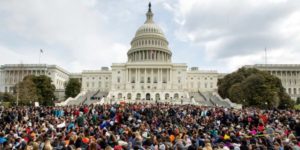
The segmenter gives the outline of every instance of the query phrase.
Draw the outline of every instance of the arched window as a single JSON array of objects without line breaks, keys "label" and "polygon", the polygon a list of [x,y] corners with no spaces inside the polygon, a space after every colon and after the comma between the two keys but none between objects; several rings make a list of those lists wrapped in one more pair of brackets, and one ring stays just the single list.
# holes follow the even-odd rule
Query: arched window
[{"label": "arched window", "polygon": [[122,97],[122,93],[119,93],[118,95],[118,99],[121,99]]},{"label": "arched window", "polygon": [[137,93],[136,98],[136,100],[140,100],[141,98],[141,94],[139,93]]},{"label": "arched window", "polygon": [[151,97],[150,93],[147,93],[146,96],[146,100],[150,100],[151,98]]},{"label": "arched window", "polygon": [[128,93],[127,95],[127,99],[130,100],[131,100],[131,93]]},{"label": "arched window", "polygon": [[156,93],[155,98],[155,100],[160,100],[160,94],[158,93]]},{"label": "arched window", "polygon": [[178,99],[179,98],[179,94],[177,93],[174,94],[174,99]]},{"label": "arched window", "polygon": [[165,96],[165,100],[169,99],[169,93],[166,93]]}]

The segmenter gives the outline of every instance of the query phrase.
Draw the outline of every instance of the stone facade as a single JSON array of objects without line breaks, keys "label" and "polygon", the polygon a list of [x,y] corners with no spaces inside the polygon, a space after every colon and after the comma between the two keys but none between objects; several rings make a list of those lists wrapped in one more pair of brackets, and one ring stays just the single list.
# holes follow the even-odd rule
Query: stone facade
[{"label": "stone facade", "polygon": [[300,64],[257,64],[253,65],[248,65],[244,67],[249,68],[257,68],[257,69],[266,71],[273,75],[277,76],[280,79],[283,86],[286,90],[286,91],[291,97],[291,98],[295,100],[300,97]]},{"label": "stone facade", "polygon": [[55,65],[37,64],[5,64],[7,65],[2,65],[0,68],[0,91],[3,92],[13,92],[15,86],[18,82],[22,81],[25,76],[30,75],[34,75],[38,76],[41,75],[45,75],[51,78],[53,86],[54,85],[55,85],[57,98],[58,97],[62,99],[65,87],[65,83],[69,80],[69,73],[65,70]]}]

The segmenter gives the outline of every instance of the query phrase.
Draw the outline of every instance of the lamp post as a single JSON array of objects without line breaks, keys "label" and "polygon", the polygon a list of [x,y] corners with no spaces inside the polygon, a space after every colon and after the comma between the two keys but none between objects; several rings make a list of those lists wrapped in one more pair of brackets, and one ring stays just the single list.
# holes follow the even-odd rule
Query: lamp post
[{"label": "lamp post", "polygon": [[181,106],[183,103],[183,95],[181,98]]},{"label": "lamp post", "polygon": [[111,103],[112,106],[112,101],[116,100],[115,99],[115,96],[112,96]]}]

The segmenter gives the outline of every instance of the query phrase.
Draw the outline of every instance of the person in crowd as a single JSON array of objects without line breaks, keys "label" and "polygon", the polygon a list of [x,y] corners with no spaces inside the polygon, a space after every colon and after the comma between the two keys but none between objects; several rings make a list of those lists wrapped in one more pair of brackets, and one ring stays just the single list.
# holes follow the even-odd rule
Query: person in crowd
[{"label": "person in crowd", "polygon": [[30,107],[24,106],[7,108],[3,110],[0,120],[0,150],[24,150],[113,150],[202,150],[254,150],[258,149],[279,150],[284,150],[289,149],[296,150],[300,150],[300,112],[293,110],[264,110],[255,108],[235,109],[189,105],[179,105],[162,103],[148,104],[133,103],[131,104],[115,104],[50,107]]}]

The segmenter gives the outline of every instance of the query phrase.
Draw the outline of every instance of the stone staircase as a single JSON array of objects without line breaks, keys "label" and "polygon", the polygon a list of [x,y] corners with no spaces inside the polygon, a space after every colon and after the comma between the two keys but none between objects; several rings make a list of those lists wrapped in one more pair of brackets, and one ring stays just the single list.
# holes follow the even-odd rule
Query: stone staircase
[{"label": "stone staircase", "polygon": [[101,99],[102,101],[102,98],[107,96],[108,94],[108,92],[102,92],[99,90],[95,92],[91,92],[90,95],[87,95],[87,99],[83,102],[83,104],[90,105],[94,103],[96,103],[100,101]]},{"label": "stone staircase", "polygon": [[212,106],[222,107],[229,108],[233,108],[231,107],[237,108],[241,108],[242,106],[243,105],[236,104],[232,102],[228,99],[224,99],[216,92],[201,92],[199,91],[200,94],[203,95],[204,98],[212,104]]},{"label": "stone staircase", "polygon": [[189,95],[191,99],[195,99],[193,100],[200,105],[209,106],[215,106],[209,101],[209,97],[206,97],[203,95],[198,91],[199,92],[190,92]]}]

